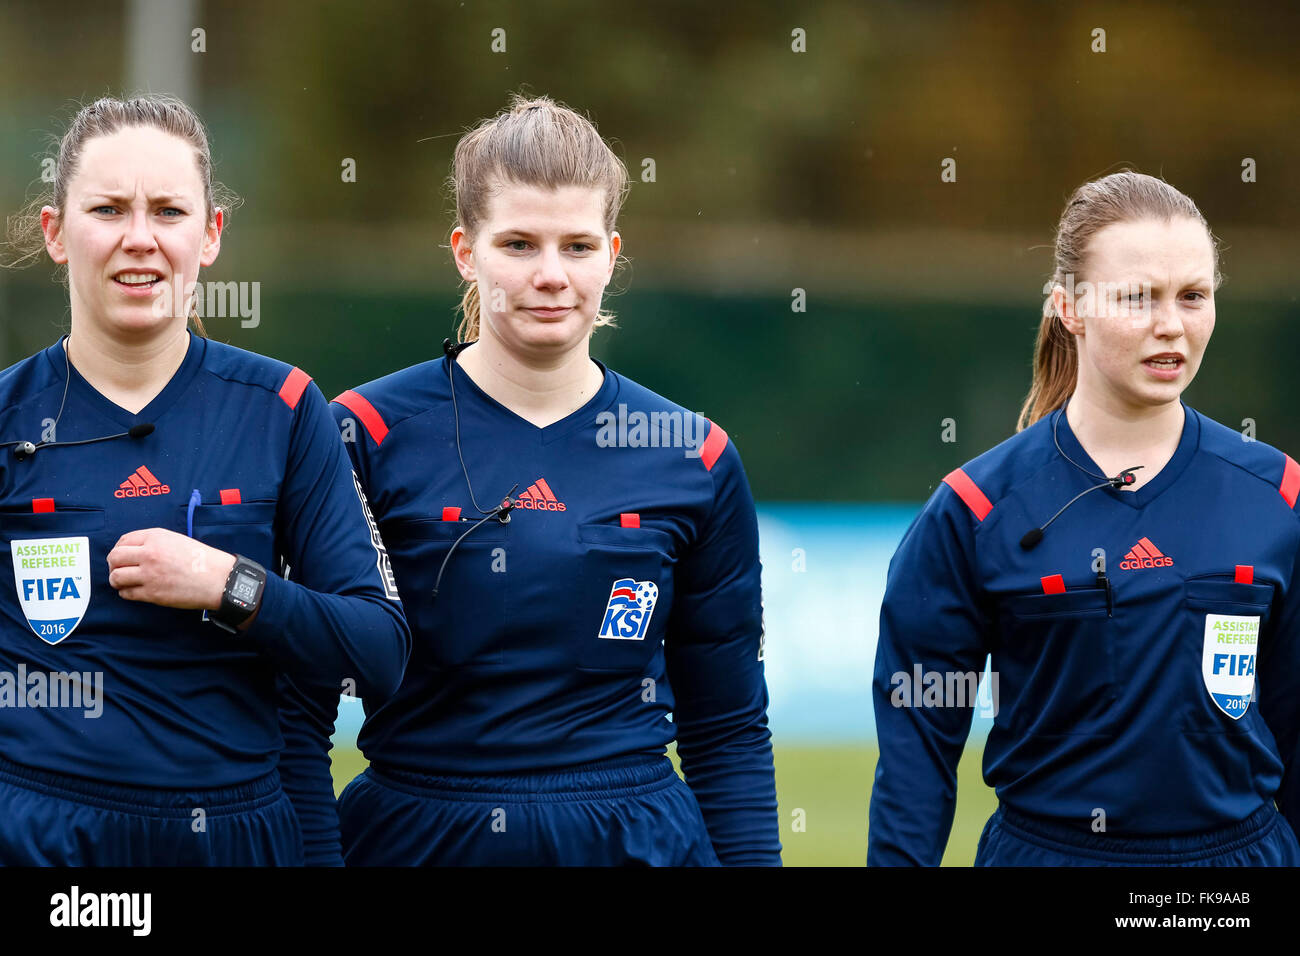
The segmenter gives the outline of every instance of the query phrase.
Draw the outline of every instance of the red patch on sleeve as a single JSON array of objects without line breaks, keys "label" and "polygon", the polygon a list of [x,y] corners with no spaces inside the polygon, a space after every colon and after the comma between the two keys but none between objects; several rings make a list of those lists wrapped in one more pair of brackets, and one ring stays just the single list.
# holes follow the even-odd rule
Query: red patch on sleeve
[{"label": "red patch on sleeve", "polygon": [[1300,491],[1300,465],[1289,456],[1285,456],[1285,462],[1284,473],[1279,490],[1281,494],[1290,506],[1294,508]]},{"label": "red patch on sleeve", "polygon": [[295,367],[291,370],[279,391],[279,395],[291,409],[295,409],[307,386],[311,382],[312,378],[300,369]]},{"label": "red patch on sleeve", "polygon": [[715,423],[710,422],[710,429],[700,450],[700,457],[707,470],[711,470],[717,460],[725,449],[728,439],[727,433]]},{"label": "red patch on sleeve", "polygon": [[974,482],[966,474],[963,469],[957,468],[943,479],[972,511],[981,522],[992,509],[992,504]]},{"label": "red patch on sleeve", "polygon": [[347,390],[333,400],[351,411],[360,421],[375,442],[377,446],[381,444],[388,432],[388,428],[375,408],[364,397],[352,390]]}]

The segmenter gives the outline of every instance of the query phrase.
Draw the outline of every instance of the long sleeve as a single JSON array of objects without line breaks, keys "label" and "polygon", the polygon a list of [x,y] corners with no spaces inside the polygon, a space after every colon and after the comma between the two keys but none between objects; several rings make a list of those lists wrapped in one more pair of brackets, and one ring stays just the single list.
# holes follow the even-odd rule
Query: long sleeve
[{"label": "long sleeve", "polygon": [[674,720],[682,771],[700,806],[715,851],[723,865],[780,865],[780,846],[771,737],[767,724],[768,697],[762,659],[762,607],[757,523],[751,494],[736,447],[729,441],[711,469],[716,487],[714,505],[691,553],[680,562],[675,576],[675,594],[665,647],[667,670],[674,697]]},{"label": "long sleeve", "polygon": [[987,651],[984,639],[986,626],[976,576],[973,519],[969,510],[947,486],[941,486],[909,529],[891,561],[881,612],[873,691],[879,755],[870,802],[867,865],[939,865],[950,833],[956,802],[956,768],[972,723],[973,701],[970,706],[922,706],[915,675],[931,672],[964,674],[981,671]]},{"label": "long sleeve", "polygon": [[410,648],[411,637],[400,606],[387,555],[331,415],[318,389],[312,384],[303,395],[295,422],[285,480],[280,494],[277,533],[292,571],[292,580],[269,574],[261,609],[248,632],[286,674],[340,686],[343,680],[353,680],[359,696],[382,701],[398,688]]},{"label": "long sleeve", "polygon": [[300,819],[307,865],[342,865],[342,860],[329,754],[339,695],[347,681],[355,694],[377,702],[391,695],[399,684],[410,648],[410,635],[393,586],[388,559],[332,417],[316,387],[310,387],[299,404],[285,481],[280,498],[281,523],[277,529],[292,580],[269,573],[263,605],[249,633],[270,652],[282,673],[278,680],[280,726],[285,744],[280,757],[281,782]]},{"label": "long sleeve", "polygon": [[1284,768],[1281,785],[1275,797],[1277,806],[1295,831],[1300,834],[1300,555],[1298,555],[1291,578],[1275,610],[1276,617],[1266,631],[1258,653],[1257,691],[1260,714],[1274,737]]},{"label": "long sleeve", "polygon": [[302,830],[306,866],[343,866],[339,826],[331,769],[330,753],[340,690],[334,685],[313,686],[305,691],[298,683],[283,675],[277,677],[280,725],[285,744],[280,756],[279,768],[282,786],[294,806]]}]

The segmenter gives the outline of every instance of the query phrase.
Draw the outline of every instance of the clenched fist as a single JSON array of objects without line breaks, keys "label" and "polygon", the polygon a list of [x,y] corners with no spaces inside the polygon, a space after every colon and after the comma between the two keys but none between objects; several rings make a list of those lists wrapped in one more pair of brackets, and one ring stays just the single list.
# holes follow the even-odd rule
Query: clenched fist
[{"label": "clenched fist", "polygon": [[121,537],[106,557],[110,569],[109,583],[125,599],[175,608],[216,610],[220,608],[226,580],[235,563],[235,556],[170,530],[151,528],[129,532]]}]

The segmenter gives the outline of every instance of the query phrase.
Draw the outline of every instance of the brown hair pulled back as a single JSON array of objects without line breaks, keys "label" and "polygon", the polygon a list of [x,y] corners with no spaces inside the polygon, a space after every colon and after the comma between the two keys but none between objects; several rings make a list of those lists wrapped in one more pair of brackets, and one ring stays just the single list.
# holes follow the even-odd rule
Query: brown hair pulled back
[{"label": "brown hair pulled back", "polygon": [[[473,239],[487,215],[492,192],[499,184],[508,183],[551,189],[567,186],[599,188],[604,196],[604,227],[607,234],[614,232],[618,214],[629,189],[627,169],[587,118],[546,96],[530,97],[514,93],[506,109],[466,133],[457,144],[448,185],[454,196],[458,223]],[[460,341],[474,341],[479,337],[481,304],[476,283],[470,282],[462,295],[461,310],[463,314],[457,333]],[[594,327],[613,325],[614,316],[603,309],[596,317]]]},{"label": "brown hair pulled back", "polygon": [[1161,179],[1125,169],[1077,187],[1067,203],[1056,230],[1054,270],[1043,306],[1041,322],[1036,341],[1032,384],[1019,416],[1017,431],[1022,430],[1063,404],[1077,384],[1078,356],[1074,336],[1066,330],[1054,305],[1051,288],[1066,284],[1067,275],[1079,276],[1084,268],[1089,243],[1100,230],[1115,223],[1153,219],[1167,221],[1186,216],[1204,225],[1214,248],[1215,288],[1220,284],[1218,243],[1198,207],[1189,197]]},{"label": "brown hair pulled back", "polygon": [[[96,137],[110,135],[129,127],[151,127],[178,137],[193,148],[204,191],[207,223],[213,222],[218,208],[227,212],[239,202],[236,196],[219,183],[213,181],[211,152],[205,127],[195,112],[180,99],[159,95],[143,95],[124,100],[107,96],[79,109],[59,142],[53,182],[8,221],[8,245],[15,255],[9,265],[22,266],[39,259],[45,245],[40,219],[41,207],[52,206],[60,218],[64,215],[69,184],[76,174],[86,143]],[[194,311],[190,317],[200,334],[205,334],[201,319]]]}]

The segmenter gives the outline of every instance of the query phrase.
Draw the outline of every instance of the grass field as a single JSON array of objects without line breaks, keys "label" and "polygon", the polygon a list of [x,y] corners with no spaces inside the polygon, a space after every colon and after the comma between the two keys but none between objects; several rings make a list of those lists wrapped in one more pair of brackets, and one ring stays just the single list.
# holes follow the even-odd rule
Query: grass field
[{"label": "grass field", "polygon": [[[863,866],[866,853],[867,808],[877,755],[872,746],[777,745],[774,749],[784,863],[788,866]],[[952,833],[943,862],[946,866],[969,866],[973,861],[978,839],[986,820],[996,808],[996,797],[980,778],[981,749],[972,745],[963,756],[958,773],[958,802]],[[333,773],[336,793],[367,765],[365,759],[356,749],[342,749],[333,754]]]}]

